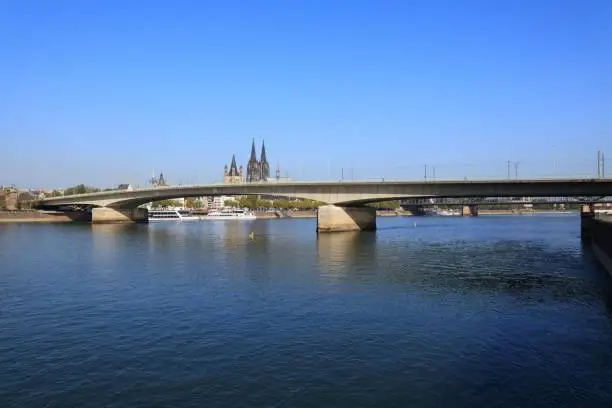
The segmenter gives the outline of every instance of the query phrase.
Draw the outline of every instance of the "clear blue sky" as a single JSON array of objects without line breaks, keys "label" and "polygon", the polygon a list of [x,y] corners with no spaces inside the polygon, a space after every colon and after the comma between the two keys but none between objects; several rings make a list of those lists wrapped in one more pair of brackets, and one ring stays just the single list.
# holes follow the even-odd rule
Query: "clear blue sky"
[{"label": "clear blue sky", "polygon": [[4,0],[0,4],[0,184],[52,188],[84,183],[103,187],[125,182],[143,185],[154,169],[174,183],[221,181],[223,167],[235,152],[239,163],[247,162],[252,138],[265,139],[269,159],[294,178],[321,179],[345,169],[345,177],[422,177],[424,164],[436,165],[439,178],[506,174],[506,160],[521,161],[520,175],[549,175],[555,171],[594,174],[596,150],[601,149],[609,155],[608,168],[612,174],[612,6],[611,0],[481,0],[364,1],[354,0],[148,1]]}]

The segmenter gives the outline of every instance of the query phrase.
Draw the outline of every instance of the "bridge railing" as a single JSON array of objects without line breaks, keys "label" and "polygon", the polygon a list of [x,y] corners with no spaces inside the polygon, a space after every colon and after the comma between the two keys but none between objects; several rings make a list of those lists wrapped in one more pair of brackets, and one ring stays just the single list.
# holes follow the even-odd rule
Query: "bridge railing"
[{"label": "bridge railing", "polygon": [[[422,160],[422,163],[412,163],[393,165],[381,165],[377,166],[361,163],[356,165],[335,160],[324,163],[295,163],[281,169],[280,179],[276,179],[273,168],[269,182],[355,182],[359,181],[370,182],[405,181],[426,182],[453,181],[478,181],[580,179],[612,178],[612,162],[607,159],[598,165],[595,154],[591,157],[572,158],[522,159],[455,162],[439,162],[435,160]],[[173,176],[172,168],[164,171],[170,186],[223,185],[222,169],[208,167],[203,169],[197,174],[184,174],[178,168]],[[109,181],[109,185],[114,186],[128,182],[136,189],[152,188],[143,174],[142,181],[134,180],[121,180]]]},{"label": "bridge railing", "polygon": [[[582,179],[612,177],[612,162],[607,159],[598,165],[596,155],[585,157],[552,157],[533,159],[512,158],[507,160],[490,160],[455,162],[442,162],[424,159],[419,163],[410,163],[394,165],[373,165],[361,163],[344,163],[336,159],[325,163],[294,163],[281,169],[279,182],[290,181],[324,182],[353,181],[449,181],[466,180],[470,181],[489,180]],[[199,174],[178,174],[172,178],[171,172],[166,171],[168,181],[173,185],[223,184],[222,170],[215,168],[203,168]],[[271,169],[270,181],[276,181],[274,169]],[[142,189],[147,183],[132,183]]]},{"label": "bridge railing", "polygon": [[612,196],[602,197],[566,197],[562,196],[560,197],[473,197],[451,198],[418,198],[402,200],[402,205],[420,205],[424,206],[435,205],[450,205],[473,204],[480,204],[484,205],[493,204],[515,204],[519,205],[524,204],[569,204],[592,203],[612,203]]}]

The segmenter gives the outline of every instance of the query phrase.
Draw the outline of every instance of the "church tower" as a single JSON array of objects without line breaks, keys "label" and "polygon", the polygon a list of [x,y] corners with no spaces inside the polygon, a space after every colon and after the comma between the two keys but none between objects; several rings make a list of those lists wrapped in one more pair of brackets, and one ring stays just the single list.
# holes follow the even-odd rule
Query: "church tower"
[{"label": "church tower", "polygon": [[255,147],[255,142],[253,137],[250,159],[247,164],[247,182],[255,182],[260,181],[261,177],[261,173],[260,164],[257,159]]},{"label": "church tower", "polygon": [[263,140],[262,142],[262,146],[260,162],[260,180],[262,181],[266,181],[270,176],[270,168],[266,155],[265,144]]},{"label": "church tower", "polygon": [[235,155],[233,153],[231,163],[228,170],[227,164],[224,169],[224,184],[238,184],[242,183],[242,168],[238,169],[236,162]]}]

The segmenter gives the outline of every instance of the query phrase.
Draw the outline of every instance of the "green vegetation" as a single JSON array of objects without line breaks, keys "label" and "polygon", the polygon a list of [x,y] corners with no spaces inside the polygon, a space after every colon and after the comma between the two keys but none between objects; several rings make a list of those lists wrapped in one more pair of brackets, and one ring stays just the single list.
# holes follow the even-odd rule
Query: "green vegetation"
[{"label": "green vegetation", "polygon": [[322,203],[312,200],[290,200],[286,199],[268,200],[262,199],[255,196],[248,196],[246,197],[240,197],[230,201],[226,201],[225,205],[229,206],[252,209],[264,209],[273,208],[286,210],[290,209],[307,210],[313,210],[319,207]]},{"label": "green vegetation", "polygon": [[165,207],[179,207],[181,206],[181,202],[176,200],[162,200],[160,201],[156,201],[152,203],[152,207],[154,208]]},{"label": "green vegetation", "polygon": [[194,209],[198,209],[203,207],[203,202],[200,200],[193,198],[189,198],[185,199],[185,207],[187,208]]},{"label": "green vegetation", "polygon": [[79,184],[79,185],[72,187],[68,188],[64,191],[64,195],[70,195],[81,194],[92,193],[102,191],[98,188],[92,187],[91,186],[87,186],[83,184]]},{"label": "green vegetation", "polygon": [[374,207],[380,210],[396,210],[400,208],[400,201],[396,200],[394,201],[385,201],[367,204],[369,206]]},{"label": "green vegetation", "polygon": [[[317,201],[304,199],[302,200],[291,200],[285,199],[267,200],[259,198],[256,196],[247,196],[234,199],[225,203],[228,206],[252,209],[265,209],[272,208],[284,210],[294,209],[303,210],[313,210],[325,204]],[[367,204],[370,206],[383,210],[395,210],[400,208],[400,201],[384,201],[382,202]]]}]

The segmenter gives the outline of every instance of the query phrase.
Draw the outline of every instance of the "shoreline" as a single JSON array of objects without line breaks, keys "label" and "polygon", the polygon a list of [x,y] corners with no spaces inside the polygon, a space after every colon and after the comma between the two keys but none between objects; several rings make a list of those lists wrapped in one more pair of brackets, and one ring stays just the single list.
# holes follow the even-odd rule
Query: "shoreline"
[{"label": "shoreline", "polygon": [[62,212],[42,211],[0,211],[0,224],[19,223],[61,223],[78,221],[77,217],[72,214]]},{"label": "shoreline", "polygon": [[[55,223],[78,222],[87,222],[83,213],[70,213],[47,211],[29,211],[0,211],[0,224],[27,223]],[[569,214],[576,213],[576,211],[555,211],[549,210],[516,212],[511,210],[481,210],[478,215],[515,215],[519,216],[523,215],[546,214]],[[266,220],[295,218],[297,219],[317,217],[317,211],[287,211],[285,217],[280,217],[273,213],[256,213],[256,219]],[[413,215],[407,212],[381,211],[377,211],[377,217],[412,217]]]}]

